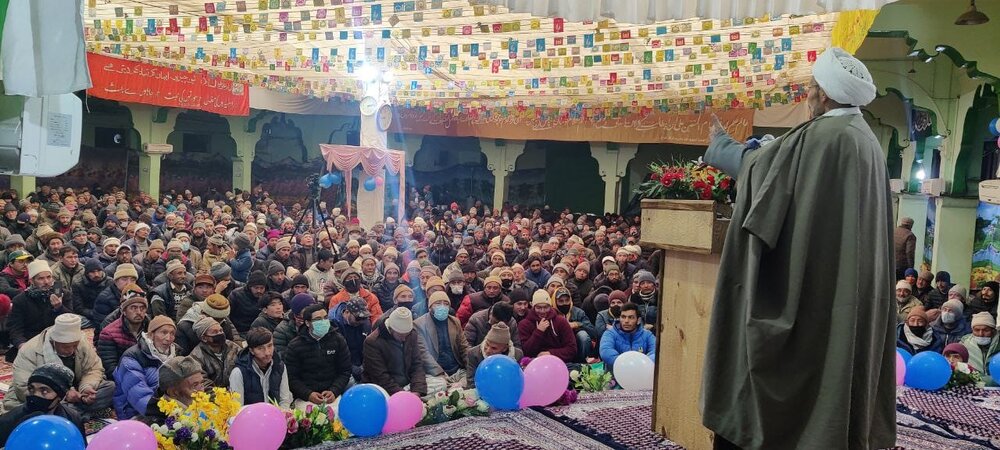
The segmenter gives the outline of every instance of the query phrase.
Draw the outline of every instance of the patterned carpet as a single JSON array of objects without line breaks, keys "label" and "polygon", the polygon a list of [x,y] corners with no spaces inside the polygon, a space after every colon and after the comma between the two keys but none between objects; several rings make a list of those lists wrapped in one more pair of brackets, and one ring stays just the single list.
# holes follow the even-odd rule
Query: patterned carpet
[{"label": "patterned carpet", "polygon": [[897,397],[897,447],[909,449],[993,449],[1000,448],[1000,388],[987,388],[983,389],[967,387],[937,392],[928,392],[904,387],[899,389]]}]

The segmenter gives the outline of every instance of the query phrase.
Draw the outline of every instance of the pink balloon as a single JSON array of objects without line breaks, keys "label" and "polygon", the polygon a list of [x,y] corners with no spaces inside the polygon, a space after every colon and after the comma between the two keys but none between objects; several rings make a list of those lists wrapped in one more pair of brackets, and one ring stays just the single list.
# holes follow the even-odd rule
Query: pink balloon
[{"label": "pink balloon", "polygon": [[229,444],[236,450],[277,450],[284,440],[287,429],[285,414],[277,407],[271,404],[262,402],[246,406],[235,417],[229,431]]},{"label": "pink balloon", "polygon": [[375,179],[376,186],[380,187],[384,185],[384,178],[381,176],[376,176]]},{"label": "pink balloon", "polygon": [[569,380],[569,372],[564,362],[558,357],[551,355],[545,355],[532,360],[524,370],[524,388],[519,403],[522,408],[533,406],[547,406],[558,400],[567,389]]},{"label": "pink balloon", "polygon": [[895,371],[896,379],[896,383],[898,387],[904,384],[906,369],[906,364],[904,361],[902,356],[896,351]]},{"label": "pink balloon", "polygon": [[400,391],[389,397],[388,404],[388,411],[385,425],[383,427],[382,434],[394,433],[411,429],[419,422],[423,415],[424,409],[424,404],[420,398],[415,394],[405,391]]},{"label": "pink balloon", "polygon": [[90,442],[87,448],[91,450],[157,450],[157,442],[153,430],[144,423],[134,420],[126,420],[112,423],[97,433]]}]

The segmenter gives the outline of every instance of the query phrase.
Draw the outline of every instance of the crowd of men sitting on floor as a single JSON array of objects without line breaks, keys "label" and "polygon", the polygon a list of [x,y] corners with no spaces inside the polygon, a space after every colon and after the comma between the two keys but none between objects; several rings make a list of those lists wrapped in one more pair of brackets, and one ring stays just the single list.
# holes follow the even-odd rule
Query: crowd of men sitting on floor
[{"label": "crowd of men sitting on floor", "polygon": [[[391,218],[365,229],[333,207],[323,225],[297,203],[286,209],[272,201],[261,188],[204,198],[187,193],[164,195],[158,204],[144,193],[129,201],[121,191],[103,193],[45,186],[21,199],[12,191],[0,193],[0,241],[0,319],[14,373],[0,416],[0,443],[25,418],[44,413],[63,415],[82,427],[82,419],[113,407],[117,419],[162,420],[156,401],[163,396],[188,405],[194,392],[220,386],[239,393],[243,403],[273,401],[285,408],[333,402],[353,383],[375,383],[391,394],[404,389],[424,397],[451,388],[474,388],[476,367],[488,356],[502,354],[516,359],[552,354],[570,365],[602,362],[610,369],[618,355],[633,350],[655,357],[654,327],[658,302],[657,258],[644,258],[638,243],[637,221],[542,210],[521,212],[516,206],[492,210],[477,203],[464,209],[455,203],[439,210],[424,198],[408,198],[409,219],[398,223]],[[83,331],[92,327],[93,340]]]},{"label": "crowd of men sitting on floor", "polygon": [[904,278],[898,281],[895,287],[897,314],[897,346],[913,354],[928,351],[941,353],[953,362],[961,360],[983,374],[987,384],[996,385],[988,371],[988,360],[1000,351],[1000,339],[997,332],[997,296],[1000,291],[1000,283],[993,281],[984,282],[977,292],[970,294],[966,287],[952,282],[950,273],[943,271],[934,274],[928,271],[918,272],[911,268],[905,270]]}]

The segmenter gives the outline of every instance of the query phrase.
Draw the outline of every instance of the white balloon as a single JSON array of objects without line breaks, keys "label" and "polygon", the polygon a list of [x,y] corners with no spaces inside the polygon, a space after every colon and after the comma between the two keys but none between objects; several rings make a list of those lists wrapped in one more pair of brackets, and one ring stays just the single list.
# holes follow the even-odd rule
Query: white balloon
[{"label": "white balloon", "polygon": [[653,361],[646,355],[637,351],[629,351],[622,354],[615,360],[613,368],[614,375],[616,380],[621,387],[626,390],[653,390],[654,366]]}]

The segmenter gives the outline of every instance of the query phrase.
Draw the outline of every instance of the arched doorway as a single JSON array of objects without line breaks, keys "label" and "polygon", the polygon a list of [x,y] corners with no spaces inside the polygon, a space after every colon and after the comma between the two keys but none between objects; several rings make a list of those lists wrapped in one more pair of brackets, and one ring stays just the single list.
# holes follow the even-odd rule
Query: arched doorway
[{"label": "arched doorway", "polygon": [[412,178],[408,177],[407,184],[415,186],[419,189],[429,185],[433,194],[435,206],[447,205],[453,202],[457,202],[465,208],[479,199],[487,203],[491,201],[494,187],[493,173],[487,169],[486,157],[481,151],[478,137],[425,136],[420,149],[414,156],[414,163],[412,169]]},{"label": "arched doorway", "polygon": [[600,176],[597,161],[590,155],[590,144],[585,142],[542,141],[530,141],[525,144],[525,150],[517,159],[514,172],[508,178],[508,198],[511,203],[525,206],[531,208],[547,205],[556,210],[568,208],[575,213],[603,213],[604,182]]},{"label": "arched doorway", "polygon": [[173,145],[173,152],[162,159],[161,167],[160,192],[179,191],[189,189],[193,192],[225,192],[232,189],[232,158],[236,153],[236,142],[231,138],[228,120],[220,115],[208,112],[191,110],[178,114],[173,132],[168,135],[166,142]]}]

